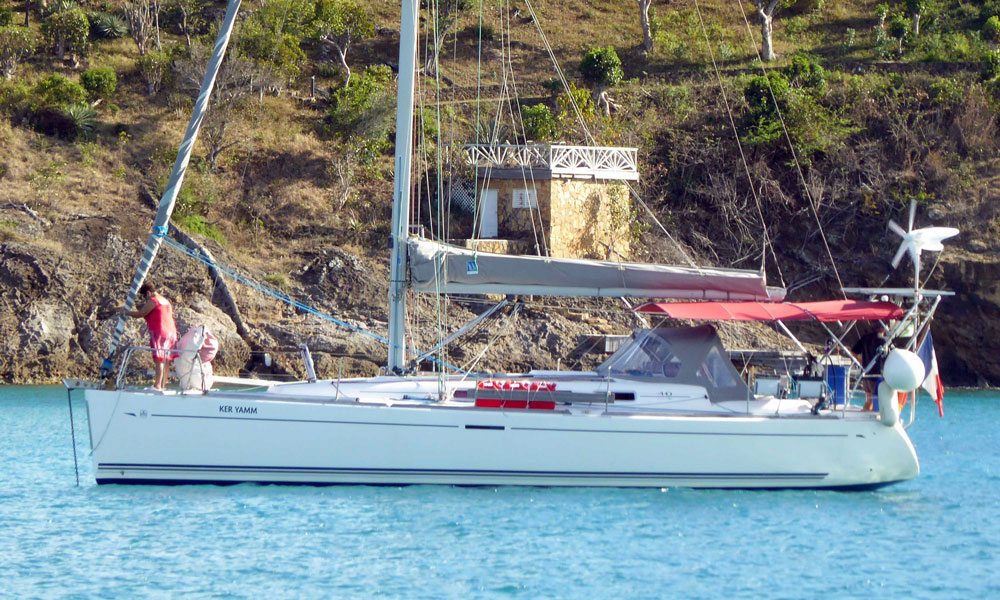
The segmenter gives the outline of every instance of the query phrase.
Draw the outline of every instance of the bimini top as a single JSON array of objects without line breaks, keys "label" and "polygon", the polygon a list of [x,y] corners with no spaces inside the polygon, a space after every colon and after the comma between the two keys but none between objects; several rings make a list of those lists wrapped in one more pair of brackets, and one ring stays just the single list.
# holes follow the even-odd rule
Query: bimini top
[{"label": "bimini top", "polygon": [[750,391],[730,360],[712,325],[703,325],[699,327],[642,329],[634,331],[633,338],[596,369],[600,375],[641,381],[691,385],[705,388],[711,402],[746,400]]},{"label": "bimini top", "polygon": [[674,319],[730,321],[800,321],[813,320],[823,322],[848,321],[901,320],[905,313],[901,307],[889,302],[876,302],[853,300],[834,300],[830,301],[787,303],[742,302],[700,302],[648,303],[636,308],[638,312],[665,314]]}]

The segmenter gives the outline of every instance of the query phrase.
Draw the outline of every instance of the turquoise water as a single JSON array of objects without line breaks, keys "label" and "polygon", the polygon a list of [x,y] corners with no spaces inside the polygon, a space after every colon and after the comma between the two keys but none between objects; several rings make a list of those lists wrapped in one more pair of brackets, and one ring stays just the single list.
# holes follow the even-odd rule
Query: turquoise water
[{"label": "turquoise water", "polygon": [[920,478],[873,492],[784,491],[780,492],[605,489],[378,487],[183,486],[179,487],[95,486],[89,461],[83,403],[75,401],[81,486],[75,484],[66,395],[61,388],[0,387],[0,597],[425,598],[873,598],[983,598],[1000,596],[1000,393],[948,392],[945,420],[925,396],[910,432],[923,466]]}]

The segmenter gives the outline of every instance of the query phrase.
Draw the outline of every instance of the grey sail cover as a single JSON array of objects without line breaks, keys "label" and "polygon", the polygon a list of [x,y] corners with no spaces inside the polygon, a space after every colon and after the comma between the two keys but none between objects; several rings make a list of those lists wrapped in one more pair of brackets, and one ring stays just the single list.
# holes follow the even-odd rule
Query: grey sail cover
[{"label": "grey sail cover", "polygon": [[509,294],[588,297],[642,297],[717,300],[776,301],[784,298],[784,289],[768,288],[763,273],[746,270],[718,268],[703,268],[589,260],[491,254],[422,239],[410,238],[408,242],[411,287],[419,292],[449,294]]}]

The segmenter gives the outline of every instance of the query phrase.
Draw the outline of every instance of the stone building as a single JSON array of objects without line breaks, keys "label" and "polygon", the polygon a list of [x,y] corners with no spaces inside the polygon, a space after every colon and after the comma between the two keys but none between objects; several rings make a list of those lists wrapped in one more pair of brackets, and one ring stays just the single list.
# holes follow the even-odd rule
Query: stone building
[{"label": "stone building", "polygon": [[477,210],[476,231],[464,244],[488,252],[540,254],[564,258],[589,258],[607,260],[626,260],[629,255],[630,224],[633,217],[627,182],[637,180],[637,150],[633,148],[589,147],[554,145],[466,145],[467,159],[476,169]]}]

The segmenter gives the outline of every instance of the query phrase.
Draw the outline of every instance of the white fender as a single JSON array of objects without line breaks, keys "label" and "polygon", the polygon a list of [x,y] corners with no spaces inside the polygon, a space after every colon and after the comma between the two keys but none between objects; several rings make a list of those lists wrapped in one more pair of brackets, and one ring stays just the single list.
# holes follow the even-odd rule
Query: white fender
[{"label": "white fender", "polygon": [[878,395],[879,409],[882,424],[888,427],[893,427],[899,420],[899,407],[897,394],[897,390],[893,389],[885,380],[879,384],[877,392]]},{"label": "white fender", "polygon": [[915,353],[901,349],[893,349],[885,359],[882,374],[885,381],[892,389],[903,392],[909,392],[918,388],[925,378],[925,369],[922,361]]},{"label": "white fender", "polygon": [[186,391],[202,388],[202,380],[201,363],[198,352],[201,348],[204,341],[205,331],[205,326],[198,326],[188,330],[175,346],[175,350],[180,350],[174,362],[174,366],[181,390]]}]

